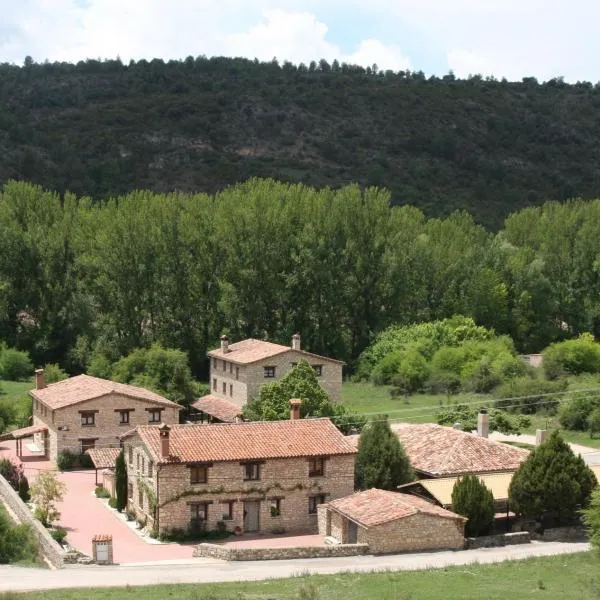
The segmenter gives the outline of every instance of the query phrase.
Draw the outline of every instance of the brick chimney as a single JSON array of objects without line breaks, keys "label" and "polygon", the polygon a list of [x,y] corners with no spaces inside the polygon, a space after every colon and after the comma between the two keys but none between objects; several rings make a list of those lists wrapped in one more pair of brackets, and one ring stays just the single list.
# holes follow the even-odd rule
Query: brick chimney
[{"label": "brick chimney", "polygon": [[159,426],[160,446],[160,452],[161,458],[168,458],[170,455],[170,427],[164,423]]},{"label": "brick chimney", "polygon": [[35,375],[36,389],[39,390],[46,388],[45,378],[44,373],[44,369],[35,369]]},{"label": "brick chimney", "polygon": [[228,336],[224,335],[222,335],[220,339],[222,353],[225,354],[229,352],[229,340]]},{"label": "brick chimney", "polygon": [[487,438],[489,433],[489,416],[486,409],[481,409],[478,414],[477,423],[477,432],[480,437]]},{"label": "brick chimney", "polygon": [[300,408],[302,403],[301,399],[289,399],[290,413],[290,420],[296,420],[300,419]]},{"label": "brick chimney", "polygon": [[299,333],[295,333],[292,337],[291,349],[299,351],[301,350],[301,337]]}]

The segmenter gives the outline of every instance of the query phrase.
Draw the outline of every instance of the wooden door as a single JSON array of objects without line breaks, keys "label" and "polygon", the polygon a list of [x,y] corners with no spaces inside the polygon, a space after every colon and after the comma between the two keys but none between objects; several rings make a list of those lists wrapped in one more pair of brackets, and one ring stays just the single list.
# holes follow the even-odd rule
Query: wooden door
[{"label": "wooden door", "polygon": [[244,532],[255,532],[259,530],[260,523],[259,521],[260,505],[260,501],[249,501],[244,503]]},{"label": "wooden door", "polygon": [[357,542],[357,524],[351,521],[348,521],[348,543],[351,544],[356,544]]}]

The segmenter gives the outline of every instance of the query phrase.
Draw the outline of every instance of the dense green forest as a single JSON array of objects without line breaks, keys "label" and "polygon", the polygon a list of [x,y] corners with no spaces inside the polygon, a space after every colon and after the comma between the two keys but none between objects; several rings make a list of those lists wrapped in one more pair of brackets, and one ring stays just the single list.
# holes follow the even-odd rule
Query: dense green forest
[{"label": "dense green forest", "polygon": [[478,222],[496,230],[510,212],[547,201],[598,197],[600,184],[600,119],[600,88],[587,83],[568,85],[558,78],[539,85],[534,78],[511,82],[475,77],[458,81],[452,76],[426,78],[421,72],[393,72],[322,61],[306,66],[224,58],[190,57],[182,61],[145,60],[123,64],[120,60],[41,64],[26,59],[25,66],[0,65],[0,183],[12,179],[28,180],[64,194],[65,190],[97,199],[120,195],[141,188],[161,192],[213,192],[255,176],[322,187],[339,187],[352,183],[389,188],[394,204],[415,205],[429,216],[447,216],[455,209],[468,210]]},{"label": "dense green forest", "polygon": [[136,348],[156,343],[186,352],[194,375],[201,379],[206,373],[205,353],[225,331],[235,340],[250,336],[288,343],[294,331],[302,334],[304,348],[344,359],[352,370],[360,353],[388,326],[435,320],[458,314],[473,317],[478,324],[511,336],[518,351],[538,351],[553,342],[587,331],[600,335],[600,200],[548,204],[511,214],[498,234],[487,231],[463,211],[444,218],[428,218],[414,206],[390,206],[390,194],[382,189],[353,186],[332,190],[255,179],[215,194],[158,194],[142,190],[101,203],[69,194],[62,196],[27,183],[9,182],[0,193],[0,342],[29,352],[35,365],[58,363],[72,373],[85,371],[93,360],[113,363]]}]

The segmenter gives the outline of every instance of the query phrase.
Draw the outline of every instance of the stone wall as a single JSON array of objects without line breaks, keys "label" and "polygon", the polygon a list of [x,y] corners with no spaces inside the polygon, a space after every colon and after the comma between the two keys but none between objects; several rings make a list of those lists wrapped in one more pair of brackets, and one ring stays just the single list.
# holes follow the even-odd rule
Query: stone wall
[{"label": "stone wall", "polygon": [[532,537],[529,532],[524,531],[522,532],[518,532],[477,537],[473,538],[467,538],[465,541],[465,548],[468,549],[495,547],[499,547],[520,544],[526,544],[531,542]]},{"label": "stone wall", "polygon": [[454,549],[458,550],[464,548],[464,520],[443,518],[425,514],[419,513],[414,515],[373,527],[366,528],[358,527],[357,543],[368,544],[372,554],[404,552],[412,552],[428,550]]},{"label": "stone wall", "polygon": [[42,554],[50,564],[56,568],[62,568],[64,565],[64,552],[62,548],[50,535],[47,529],[35,518],[30,510],[20,498],[3,476],[0,474],[0,501],[6,506],[17,521],[30,525],[34,534],[38,540],[40,550]]},{"label": "stone wall", "polygon": [[[146,408],[162,408],[161,420],[169,425],[179,423],[179,407],[163,405],[118,394],[110,394],[99,398],[54,410],[35,400],[33,406],[33,421],[35,425],[42,424],[49,428],[49,458],[55,461],[59,452],[66,449],[77,453],[81,452],[81,439],[95,439],[97,445],[118,447],[120,443],[120,436],[138,425],[147,425],[149,421],[149,414]],[[95,411],[95,426],[82,426],[80,411]],[[118,409],[131,409],[129,416],[129,423],[121,425]]]},{"label": "stone wall", "polygon": [[369,552],[368,544],[360,544],[300,547],[278,548],[234,548],[222,545],[204,543],[198,545],[193,553],[193,557],[209,557],[223,560],[236,561],[275,560],[353,556],[363,555]]},{"label": "stone wall", "polygon": [[588,540],[588,534],[586,528],[583,526],[567,526],[563,527],[545,528],[542,533],[531,532],[531,539],[546,541],[571,542],[586,541]]}]

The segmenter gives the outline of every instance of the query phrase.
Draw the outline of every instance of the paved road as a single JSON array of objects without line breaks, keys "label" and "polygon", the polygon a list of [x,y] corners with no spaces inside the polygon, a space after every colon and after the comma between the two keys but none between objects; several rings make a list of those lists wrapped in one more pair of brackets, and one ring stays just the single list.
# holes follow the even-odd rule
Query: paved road
[{"label": "paved road", "polygon": [[480,563],[490,563],[533,557],[589,551],[589,543],[534,542],[524,545],[451,552],[442,552],[398,555],[353,557],[253,562],[228,562],[211,559],[193,559],[155,563],[130,564],[123,566],[83,566],[54,571],[13,567],[0,567],[0,591],[25,591],[45,589],[91,587],[110,587],[130,585],[150,585],[162,583],[198,583],[263,580],[271,578],[281,578],[301,574],[329,574],[347,571],[366,572],[376,570],[414,570]]}]

